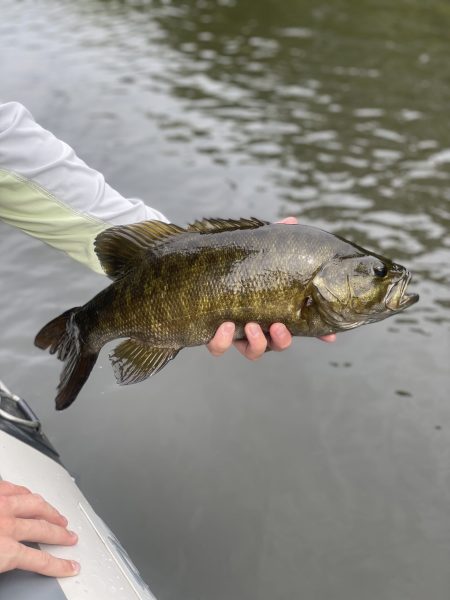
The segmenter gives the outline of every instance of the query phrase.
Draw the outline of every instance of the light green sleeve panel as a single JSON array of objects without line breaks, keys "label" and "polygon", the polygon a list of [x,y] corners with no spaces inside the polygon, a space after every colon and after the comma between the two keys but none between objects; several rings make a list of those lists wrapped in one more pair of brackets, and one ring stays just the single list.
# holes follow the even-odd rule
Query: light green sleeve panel
[{"label": "light green sleeve panel", "polygon": [[94,241],[97,234],[112,225],[85,213],[78,212],[72,207],[61,202],[54,196],[35,182],[26,179],[14,173],[0,169],[0,218],[8,224],[18,228],[30,235],[60,250],[99,273],[105,274],[94,251]]},{"label": "light green sleeve panel", "polygon": [[73,149],[37,123],[27,109],[18,102],[0,103],[0,219],[64,252],[97,272],[103,272],[94,251],[93,241],[98,233],[113,225],[123,225],[146,220],[161,220],[167,222],[166,217],[137,198],[126,198],[106,183],[102,174],[89,166],[77,156]]}]

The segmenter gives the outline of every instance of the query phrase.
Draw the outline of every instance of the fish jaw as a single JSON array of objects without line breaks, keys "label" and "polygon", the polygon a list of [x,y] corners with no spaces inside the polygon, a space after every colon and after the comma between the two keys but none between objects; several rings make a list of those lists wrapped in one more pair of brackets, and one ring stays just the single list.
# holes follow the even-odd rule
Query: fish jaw
[{"label": "fish jaw", "polygon": [[419,299],[419,295],[414,293],[406,293],[406,291],[411,279],[411,275],[409,271],[406,271],[403,277],[392,285],[385,299],[385,306],[390,311],[396,312],[401,311],[415,304]]}]

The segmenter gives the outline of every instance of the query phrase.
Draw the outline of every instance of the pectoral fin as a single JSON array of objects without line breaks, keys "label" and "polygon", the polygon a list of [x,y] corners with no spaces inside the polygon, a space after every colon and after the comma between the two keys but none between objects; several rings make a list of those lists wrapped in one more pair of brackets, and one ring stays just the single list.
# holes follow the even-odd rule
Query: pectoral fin
[{"label": "pectoral fin", "polygon": [[154,348],[134,339],[128,339],[117,346],[114,351],[110,354],[110,358],[114,371],[117,382],[122,385],[137,383],[158,372],[171,360],[176,356],[180,349],[166,348]]}]

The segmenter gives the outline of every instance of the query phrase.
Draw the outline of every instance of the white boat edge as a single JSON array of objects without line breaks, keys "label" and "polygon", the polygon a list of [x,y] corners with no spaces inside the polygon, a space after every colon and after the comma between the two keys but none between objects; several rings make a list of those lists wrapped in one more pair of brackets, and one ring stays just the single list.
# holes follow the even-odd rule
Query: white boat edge
[{"label": "white boat edge", "polygon": [[69,528],[75,531],[79,537],[78,543],[71,547],[38,545],[58,557],[76,560],[82,565],[78,576],[56,579],[17,570],[0,575],[0,599],[29,600],[58,600],[62,599],[77,600],[156,600],[121,544],[103,521],[96,513],[69,473],[61,464],[25,442],[0,429],[0,478],[24,486],[41,495],[65,515],[69,522]]}]

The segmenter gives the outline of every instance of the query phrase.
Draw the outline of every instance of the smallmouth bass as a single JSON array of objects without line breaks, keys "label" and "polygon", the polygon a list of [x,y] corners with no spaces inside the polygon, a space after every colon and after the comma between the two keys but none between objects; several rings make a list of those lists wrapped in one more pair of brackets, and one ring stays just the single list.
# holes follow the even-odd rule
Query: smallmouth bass
[{"label": "smallmouth bass", "polygon": [[110,356],[118,384],[137,383],[158,372],[185,347],[202,345],[210,341],[221,322],[232,321],[236,324],[235,339],[243,338],[245,323],[257,322],[266,333],[273,322],[283,322],[294,336],[321,336],[347,330],[392,316],[418,301],[418,295],[405,292],[412,276],[404,267],[331,233],[306,225],[271,224],[254,218],[237,220],[207,219],[195,222],[185,228],[157,221],[149,221],[107,229],[96,237],[95,249],[105,272],[114,281],[84,305],[70,309],[51,321],[40,330],[35,339],[36,347],[49,350],[65,363],[57,390],[56,409],[65,409],[74,401],[88,377],[104,344],[116,338],[128,338],[117,346]]}]

